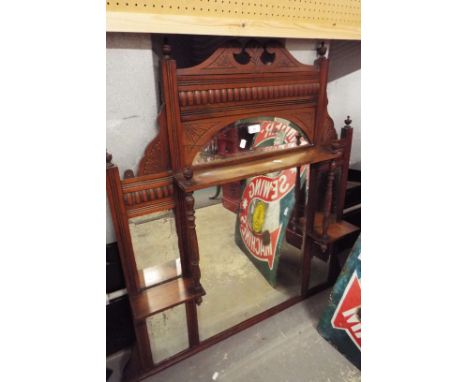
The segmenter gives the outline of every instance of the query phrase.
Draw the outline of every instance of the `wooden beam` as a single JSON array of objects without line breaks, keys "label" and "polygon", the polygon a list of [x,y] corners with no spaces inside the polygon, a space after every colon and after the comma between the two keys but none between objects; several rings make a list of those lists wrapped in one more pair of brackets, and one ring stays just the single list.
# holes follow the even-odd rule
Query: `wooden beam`
[{"label": "wooden beam", "polygon": [[141,12],[113,11],[107,10],[107,24],[106,31],[111,32],[162,33],[167,34],[187,34],[229,36],[249,36],[283,38],[305,38],[361,40],[360,22],[346,23],[332,22],[320,23],[291,19],[265,17],[261,19],[238,17],[220,17],[221,15],[206,16],[192,15],[168,14]]}]

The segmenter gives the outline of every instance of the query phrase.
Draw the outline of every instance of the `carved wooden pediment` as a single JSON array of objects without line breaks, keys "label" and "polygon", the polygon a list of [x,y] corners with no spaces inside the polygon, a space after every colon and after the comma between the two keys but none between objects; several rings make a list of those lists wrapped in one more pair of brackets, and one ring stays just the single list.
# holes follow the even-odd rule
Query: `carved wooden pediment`
[{"label": "carved wooden pediment", "polygon": [[206,73],[217,74],[275,71],[295,71],[303,69],[310,69],[311,65],[305,65],[296,60],[285,48],[280,42],[274,40],[263,42],[256,40],[249,40],[243,44],[237,40],[233,40],[223,44],[213,55],[199,65],[189,68],[178,70],[178,75],[185,75],[202,72]]},{"label": "carved wooden pediment", "polygon": [[209,57],[198,65],[187,68],[177,69],[175,61],[170,59],[170,49],[166,44],[165,57],[161,65],[168,65],[172,77],[167,83],[167,90],[172,98],[170,111],[165,105],[158,119],[161,133],[148,145],[139,167],[139,175],[146,175],[171,169],[171,155],[177,157],[177,162],[187,165],[204,146],[222,128],[239,119],[258,116],[273,116],[285,118],[295,123],[303,129],[311,142],[324,143],[336,139],[336,133],[326,108],[326,71],[321,65],[327,61],[324,57],[325,46],[320,47],[318,52],[321,57],[314,65],[305,65],[296,60],[279,41],[260,41],[252,39],[243,41],[233,40],[224,43]]}]

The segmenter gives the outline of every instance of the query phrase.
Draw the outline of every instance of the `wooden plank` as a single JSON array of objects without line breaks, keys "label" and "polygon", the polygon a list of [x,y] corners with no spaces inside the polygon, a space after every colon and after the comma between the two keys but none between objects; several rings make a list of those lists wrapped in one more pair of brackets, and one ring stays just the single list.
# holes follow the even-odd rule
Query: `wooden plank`
[{"label": "wooden plank", "polygon": [[200,297],[206,293],[194,293],[191,291],[192,281],[184,278],[178,278],[174,280],[155,286],[144,291],[135,296],[130,296],[130,301],[131,303],[135,321],[141,321],[148,317],[185,302]]},{"label": "wooden plank", "polygon": [[108,11],[106,19],[106,31],[111,32],[157,33],[209,35],[228,36],[246,36],[288,38],[303,38],[357,40],[361,40],[360,21],[358,25],[318,24],[306,22],[292,22],[267,19],[261,20],[204,16],[188,16],[172,14],[158,14],[112,11]]}]

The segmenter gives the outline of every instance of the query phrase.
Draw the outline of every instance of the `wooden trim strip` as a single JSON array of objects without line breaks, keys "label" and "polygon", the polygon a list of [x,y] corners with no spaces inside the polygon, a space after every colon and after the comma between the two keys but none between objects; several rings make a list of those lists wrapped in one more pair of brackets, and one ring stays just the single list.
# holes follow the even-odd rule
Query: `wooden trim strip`
[{"label": "wooden trim strip", "polygon": [[306,109],[313,109],[317,106],[318,97],[314,95],[303,97],[295,97],[272,100],[259,101],[231,102],[222,104],[193,106],[189,106],[181,108],[181,117],[183,122],[210,118],[211,119],[229,116],[238,116],[243,119],[250,115],[259,116],[267,114],[276,116],[275,112],[280,111],[293,112]]},{"label": "wooden trim strip", "polygon": [[133,218],[144,215],[162,211],[173,209],[175,206],[175,201],[173,197],[168,198],[159,199],[145,203],[140,204],[133,206],[127,206],[127,214],[128,218]]},{"label": "wooden trim strip", "polygon": [[131,178],[122,179],[121,181],[122,185],[122,188],[132,187],[131,186],[136,183],[142,183],[154,181],[164,181],[167,179],[171,179],[172,177],[172,171],[165,171],[163,172],[153,173],[148,175],[144,175]]},{"label": "wooden trim strip", "polygon": [[[241,73],[221,75],[195,74],[178,74],[177,79],[177,86],[179,90],[216,89],[228,86],[231,87],[245,87],[245,84],[249,84],[252,86],[261,86],[275,84],[284,84],[285,81],[292,84],[297,83],[318,83],[320,79],[320,71],[319,66],[312,65],[310,70],[291,73]],[[182,69],[177,69],[178,73]]]}]

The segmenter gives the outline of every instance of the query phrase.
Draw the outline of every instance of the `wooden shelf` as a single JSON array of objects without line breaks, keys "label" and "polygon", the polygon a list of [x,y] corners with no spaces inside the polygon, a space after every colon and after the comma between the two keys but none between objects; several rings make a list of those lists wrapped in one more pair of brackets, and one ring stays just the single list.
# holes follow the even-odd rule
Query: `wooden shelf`
[{"label": "wooden shelf", "polygon": [[248,177],[262,175],[271,172],[283,170],[288,168],[317,163],[338,158],[340,154],[331,151],[323,147],[310,145],[305,145],[297,147],[279,151],[270,151],[251,154],[232,159],[228,159],[211,164],[198,165],[193,167],[193,177],[188,180],[180,173],[175,176],[176,181],[180,188],[186,192],[190,192],[216,185],[221,185],[248,178]]},{"label": "wooden shelf", "polygon": [[180,258],[173,260],[169,261],[166,263],[153,266],[138,270],[138,279],[139,285],[142,289],[154,286],[171,280],[177,277],[181,276],[181,271]]},{"label": "wooden shelf", "polygon": [[190,279],[182,278],[177,278],[177,279],[149,288],[135,296],[130,296],[130,300],[135,321],[140,321],[152,315],[156,314],[180,304],[197,298],[205,294],[205,292],[196,293],[192,292],[192,282]]},{"label": "wooden shelf", "polygon": [[[350,223],[343,220],[336,222],[333,215],[330,219],[330,224],[328,230],[328,240],[325,242],[328,244],[335,242],[351,234],[358,231],[360,228]],[[294,246],[299,249],[302,247],[303,235],[302,233],[304,229],[305,220],[302,217],[301,222],[302,232],[297,232],[293,230],[288,228],[287,234],[287,241]],[[318,212],[317,212],[315,216],[314,229],[313,238],[318,240],[321,237],[323,225],[323,214]]]},{"label": "wooden shelf", "polygon": [[[328,235],[328,239],[325,243],[330,244],[346,236],[359,230],[359,227],[355,226],[354,225],[343,220],[338,222],[334,221],[334,217],[332,215],[330,218],[330,222],[327,233]],[[316,213],[315,217],[314,226],[314,236],[321,237],[322,233],[323,225],[323,213]]]}]

